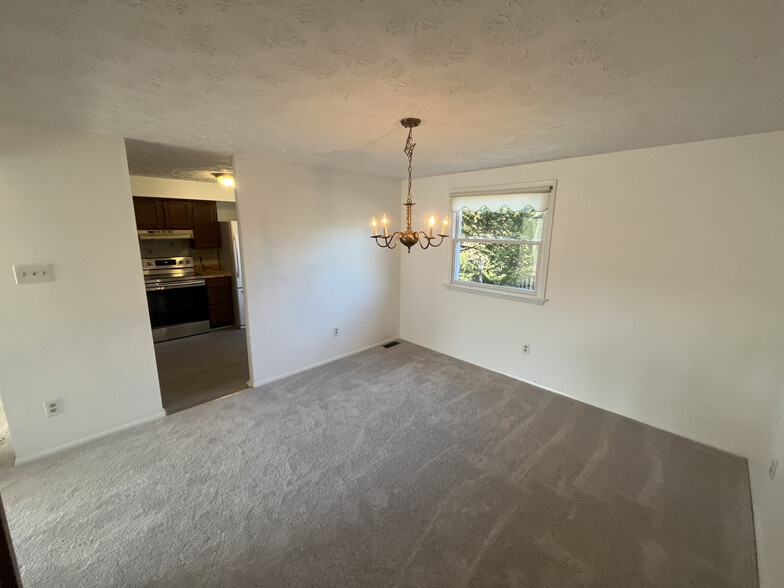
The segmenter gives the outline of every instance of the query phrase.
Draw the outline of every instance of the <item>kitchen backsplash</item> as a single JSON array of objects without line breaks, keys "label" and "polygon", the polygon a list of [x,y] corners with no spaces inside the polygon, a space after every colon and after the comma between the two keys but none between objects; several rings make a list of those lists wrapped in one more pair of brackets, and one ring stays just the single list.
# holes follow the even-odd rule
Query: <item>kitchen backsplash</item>
[{"label": "kitchen backsplash", "polygon": [[203,267],[214,269],[220,269],[219,253],[219,249],[191,249],[189,240],[149,240],[145,241],[140,241],[140,254],[141,258],[170,257],[192,256],[194,260],[194,264],[197,270]]}]

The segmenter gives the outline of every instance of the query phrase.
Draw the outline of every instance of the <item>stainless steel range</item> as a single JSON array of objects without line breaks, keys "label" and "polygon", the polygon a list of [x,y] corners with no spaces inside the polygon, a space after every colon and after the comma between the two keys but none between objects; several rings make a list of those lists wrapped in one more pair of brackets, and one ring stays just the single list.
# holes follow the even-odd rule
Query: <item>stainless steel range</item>
[{"label": "stainless steel range", "polygon": [[167,258],[142,258],[142,264],[154,342],[163,341],[208,332],[209,328],[209,305],[205,278],[194,275],[193,257],[169,257]]}]

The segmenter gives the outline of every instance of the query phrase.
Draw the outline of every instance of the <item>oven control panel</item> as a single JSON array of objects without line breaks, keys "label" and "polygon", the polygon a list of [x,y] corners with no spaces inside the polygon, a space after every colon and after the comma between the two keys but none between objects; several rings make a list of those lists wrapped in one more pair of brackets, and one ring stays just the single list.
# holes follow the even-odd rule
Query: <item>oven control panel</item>
[{"label": "oven control panel", "polygon": [[164,270],[172,268],[193,268],[193,257],[168,257],[166,258],[142,258],[142,264],[143,270]]},{"label": "oven control panel", "polygon": [[145,279],[176,278],[185,277],[194,275],[194,268],[193,257],[181,257],[142,258],[142,266]]}]

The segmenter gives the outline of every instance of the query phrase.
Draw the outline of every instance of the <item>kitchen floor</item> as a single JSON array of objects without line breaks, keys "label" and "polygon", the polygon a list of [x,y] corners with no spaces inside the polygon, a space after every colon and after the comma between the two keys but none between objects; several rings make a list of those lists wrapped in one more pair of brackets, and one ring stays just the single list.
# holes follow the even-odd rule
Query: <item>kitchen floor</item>
[{"label": "kitchen floor", "polygon": [[249,376],[246,335],[244,330],[231,327],[189,337],[156,343],[155,350],[163,407],[168,415],[249,388],[248,384]]}]

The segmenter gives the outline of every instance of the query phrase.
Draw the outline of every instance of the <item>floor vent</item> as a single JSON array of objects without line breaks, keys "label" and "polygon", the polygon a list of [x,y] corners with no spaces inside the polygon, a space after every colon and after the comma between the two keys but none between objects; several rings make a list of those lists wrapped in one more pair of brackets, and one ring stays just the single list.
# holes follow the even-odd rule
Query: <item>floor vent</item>
[{"label": "floor vent", "polygon": [[382,347],[388,349],[395,346],[400,344],[400,341],[393,341],[386,344],[382,345]]}]

